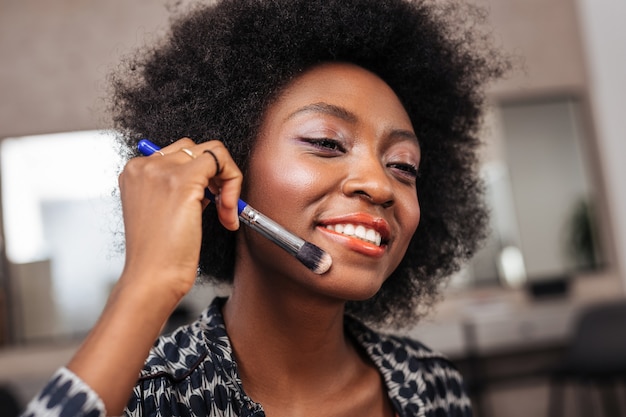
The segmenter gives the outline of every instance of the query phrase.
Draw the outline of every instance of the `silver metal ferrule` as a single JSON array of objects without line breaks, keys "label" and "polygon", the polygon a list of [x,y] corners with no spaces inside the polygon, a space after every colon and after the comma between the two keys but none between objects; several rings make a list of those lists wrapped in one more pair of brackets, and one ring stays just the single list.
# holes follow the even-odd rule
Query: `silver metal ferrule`
[{"label": "silver metal ferrule", "polygon": [[297,254],[298,252],[306,242],[299,237],[288,231],[278,224],[253,208],[248,205],[239,214],[239,219],[256,231],[275,243],[293,255]]}]

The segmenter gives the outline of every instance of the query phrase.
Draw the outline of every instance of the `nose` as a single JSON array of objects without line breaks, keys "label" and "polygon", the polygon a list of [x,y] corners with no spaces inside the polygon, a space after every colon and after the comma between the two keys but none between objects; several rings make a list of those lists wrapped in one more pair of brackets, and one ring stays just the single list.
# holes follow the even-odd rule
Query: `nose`
[{"label": "nose", "polygon": [[352,197],[358,197],[368,201],[372,204],[379,205],[385,208],[393,206],[395,199],[392,181],[384,166],[376,156],[372,155],[371,156],[359,158],[357,163],[351,164],[348,175],[342,186],[342,190],[345,195]]}]

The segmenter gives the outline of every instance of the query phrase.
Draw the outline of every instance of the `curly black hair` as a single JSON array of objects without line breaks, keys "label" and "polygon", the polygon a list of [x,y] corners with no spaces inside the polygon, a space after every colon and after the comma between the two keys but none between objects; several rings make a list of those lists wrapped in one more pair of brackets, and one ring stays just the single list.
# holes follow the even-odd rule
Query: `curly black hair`
[{"label": "curly black hair", "polygon": [[[245,175],[250,151],[266,109],[288,83],[304,71],[320,63],[335,61],[354,63],[378,75],[395,91],[410,117],[422,150],[422,161],[417,186],[421,204],[421,222],[401,263],[372,299],[347,303],[347,312],[370,324],[404,326],[411,324],[428,309],[437,298],[442,280],[456,271],[476,250],[485,233],[487,219],[478,172],[478,139],[486,82],[501,76],[507,68],[507,61],[490,42],[488,32],[483,31],[484,12],[462,3],[400,0],[222,0],[204,5],[198,4],[173,18],[169,32],[162,41],[127,60],[128,66],[113,75],[112,111],[116,128],[121,134],[127,157],[134,156],[138,139],[149,137],[162,147],[181,137],[190,137],[198,142],[218,138],[224,143]],[[201,274],[216,282],[232,282],[235,254],[235,234],[222,227],[213,207],[209,206],[203,217],[203,241],[199,266]]]}]

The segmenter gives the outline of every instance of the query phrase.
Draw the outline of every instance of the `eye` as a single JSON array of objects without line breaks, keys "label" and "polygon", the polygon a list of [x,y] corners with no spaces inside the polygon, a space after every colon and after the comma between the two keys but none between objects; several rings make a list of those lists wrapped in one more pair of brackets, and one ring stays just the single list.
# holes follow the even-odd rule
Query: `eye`
[{"label": "eye", "polygon": [[387,167],[391,168],[400,178],[412,183],[418,178],[419,174],[418,167],[411,163],[395,162],[387,163]]},{"label": "eye", "polygon": [[311,145],[322,152],[331,155],[338,154],[347,152],[342,144],[338,140],[327,138],[303,138],[303,141]]}]

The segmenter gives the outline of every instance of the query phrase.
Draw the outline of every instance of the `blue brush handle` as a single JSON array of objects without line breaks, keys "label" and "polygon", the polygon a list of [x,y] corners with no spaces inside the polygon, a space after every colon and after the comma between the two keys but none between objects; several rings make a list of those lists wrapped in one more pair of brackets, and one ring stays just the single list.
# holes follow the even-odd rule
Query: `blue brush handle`
[{"label": "blue brush handle", "polygon": [[[145,156],[149,156],[161,149],[159,146],[146,139],[141,139],[138,143],[137,148],[140,153]],[[238,201],[238,212],[239,216],[248,205],[247,203],[240,199]],[[207,187],[205,190],[205,197],[215,204],[215,196]]]}]

